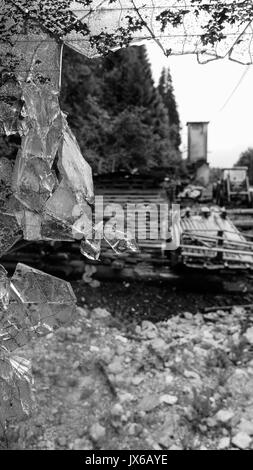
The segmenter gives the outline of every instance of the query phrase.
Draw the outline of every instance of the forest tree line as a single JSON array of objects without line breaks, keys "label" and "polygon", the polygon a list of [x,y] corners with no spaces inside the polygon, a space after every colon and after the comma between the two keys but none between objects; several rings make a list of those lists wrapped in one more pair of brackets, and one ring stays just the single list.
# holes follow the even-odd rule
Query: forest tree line
[{"label": "forest tree line", "polygon": [[146,171],[156,167],[165,168],[181,164],[181,156],[179,148],[181,142],[180,135],[180,124],[170,71],[164,69],[161,74],[158,87],[154,84],[145,46],[134,46],[111,53],[103,58],[90,60],[66,48],[63,59],[63,70],[61,100],[61,107],[68,115],[68,121],[76,136],[84,156],[90,163],[94,171],[99,173],[123,170],[131,171],[135,170]]}]

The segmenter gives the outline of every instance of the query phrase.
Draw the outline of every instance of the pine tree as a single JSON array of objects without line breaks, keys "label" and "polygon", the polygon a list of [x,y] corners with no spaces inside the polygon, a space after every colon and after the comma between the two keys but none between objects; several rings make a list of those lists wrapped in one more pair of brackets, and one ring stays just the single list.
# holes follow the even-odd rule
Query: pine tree
[{"label": "pine tree", "polygon": [[170,136],[174,146],[177,150],[181,144],[180,127],[180,121],[174,91],[171,74],[169,69],[163,68],[159,81],[158,89],[159,93],[162,98],[168,114],[170,126]]},{"label": "pine tree", "polygon": [[[158,89],[155,87],[149,62],[147,56],[146,48],[143,46],[137,46],[118,51],[106,57],[104,61],[103,104],[112,116],[117,116],[118,123],[120,113],[123,113],[122,120],[126,119],[126,111],[128,110],[133,117],[134,109],[139,120],[145,125],[149,126],[150,135],[153,139],[151,144],[149,137],[149,142],[153,151],[152,157],[149,151],[145,150],[147,156],[146,161],[146,168],[160,165],[165,167],[175,162],[180,160],[180,154],[171,139],[170,132],[171,132],[168,113]],[[147,147],[143,143],[143,149]],[[132,153],[136,150],[132,147]]]},{"label": "pine tree", "polygon": [[83,153],[92,166],[94,171],[109,171],[122,169],[131,170],[137,168],[142,171],[156,167],[166,167],[180,161],[180,156],[171,139],[168,113],[158,90],[154,84],[150,65],[148,61],[145,46],[128,48],[115,53],[111,53],[103,59],[90,60],[66,49],[63,60],[63,72],[61,100],[63,110],[68,113],[68,120],[76,135]]},{"label": "pine tree", "polygon": [[164,124],[168,126],[168,122],[167,111],[160,96],[158,91],[154,85],[151,69],[147,56],[146,48],[142,45],[120,50],[106,57],[104,61],[104,68],[103,97],[105,106],[110,109],[113,114],[123,111],[129,106],[138,106],[143,107],[149,110],[150,120],[153,124],[152,118],[159,120]]}]

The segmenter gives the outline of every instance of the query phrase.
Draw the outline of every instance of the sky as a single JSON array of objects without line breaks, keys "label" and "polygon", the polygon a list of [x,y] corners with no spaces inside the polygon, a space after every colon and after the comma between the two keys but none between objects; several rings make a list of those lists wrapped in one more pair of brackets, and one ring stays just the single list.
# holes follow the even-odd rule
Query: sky
[{"label": "sky", "polygon": [[[186,121],[209,121],[208,132],[208,160],[213,167],[231,167],[237,160],[241,152],[253,146],[253,65],[248,67],[226,59],[216,60],[204,65],[198,64],[196,55],[176,56],[166,57],[160,49],[157,44],[148,44],[147,48],[154,79],[157,84],[162,67],[169,67],[171,72],[175,95],[179,111],[182,129],[182,149],[184,159],[187,155],[187,132]],[[245,71],[245,74],[240,84],[230,99],[228,99],[240,80]]]}]

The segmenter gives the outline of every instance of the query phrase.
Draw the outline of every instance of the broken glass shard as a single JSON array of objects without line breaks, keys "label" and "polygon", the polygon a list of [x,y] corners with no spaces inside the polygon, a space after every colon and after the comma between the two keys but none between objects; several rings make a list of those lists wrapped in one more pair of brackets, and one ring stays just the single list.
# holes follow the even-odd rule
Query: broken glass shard
[{"label": "broken glass shard", "polygon": [[100,255],[101,247],[101,240],[95,240],[83,239],[81,242],[80,246],[80,250],[83,255],[87,258],[93,260],[98,260]]},{"label": "broken glass shard", "polygon": [[1,264],[0,266],[0,307],[1,309],[1,305],[4,310],[6,310],[9,304],[10,290],[10,283],[8,277],[7,272],[3,266]]},{"label": "broken glass shard", "polygon": [[[4,308],[0,308],[0,349],[7,351],[11,351],[23,346],[33,339],[40,337],[53,331],[60,326],[68,324],[72,320],[75,313],[75,308],[76,299],[73,291],[69,283],[23,264],[19,263],[11,280],[9,289],[10,295],[9,305]],[[6,283],[7,275],[5,270],[2,271],[3,282],[0,286],[3,299],[6,294]]]},{"label": "broken glass shard", "polygon": [[[64,233],[67,229],[67,235],[69,240],[77,239],[81,239],[85,236],[89,236],[92,229],[92,213],[91,208],[86,201],[79,202],[73,190],[69,185],[66,179],[64,178],[59,185],[53,194],[45,204],[45,221],[49,219],[61,222],[65,228]],[[61,240],[61,232],[58,230],[58,236],[56,239]],[[55,239],[55,235],[56,234],[51,233],[51,237],[49,233],[48,234],[51,239]],[[42,235],[44,235],[44,221],[43,224],[43,228]]]},{"label": "broken glass shard", "polygon": [[84,237],[90,237],[92,233],[92,214],[90,206],[82,204],[82,213],[80,217],[73,223],[72,230],[72,235],[74,239],[81,239]]},{"label": "broken glass shard", "polygon": [[63,221],[57,219],[49,215],[45,215],[42,221],[41,230],[41,239],[43,240],[54,241],[73,241],[72,233],[72,229],[71,225]]},{"label": "broken glass shard", "polygon": [[110,223],[110,221],[106,223],[104,231],[104,237],[105,241],[109,244],[116,254],[120,254],[126,251],[138,252],[139,250],[135,240],[130,233],[126,233],[122,231],[117,230],[115,222]]},{"label": "broken glass shard", "polygon": [[26,241],[27,240],[40,240],[41,238],[41,215],[28,210],[23,210],[22,212],[16,213],[16,217],[19,221],[21,226],[23,230],[23,235]]},{"label": "broken glass shard", "polygon": [[94,226],[92,230],[92,238],[84,238],[81,242],[80,246],[80,250],[83,255],[89,259],[94,260],[98,260],[100,255],[101,249],[101,243],[103,236],[103,222],[101,221]]},{"label": "broken glass shard", "polygon": [[[21,149],[17,156],[13,173],[12,190],[17,199],[25,205],[29,209],[37,212],[41,212],[47,200],[50,196],[57,182],[56,176],[54,174],[51,170],[47,162],[41,158],[34,157],[25,159]],[[21,146],[25,145],[25,141],[23,141]]]},{"label": "broken glass shard", "polygon": [[25,345],[31,341],[52,332],[61,326],[65,326],[71,322],[75,313],[76,309],[74,305],[70,304],[22,304],[17,302],[19,300],[11,298],[10,304],[7,313],[7,317],[0,319],[2,326],[0,330],[0,344],[8,351],[12,351]]},{"label": "broken glass shard", "polygon": [[73,220],[73,216],[72,213],[73,209],[76,204],[76,199],[74,194],[71,188],[67,184],[66,180],[62,180],[52,195],[48,200],[45,205],[45,212],[55,218],[55,219],[69,221],[70,224]]},{"label": "broken glass shard", "polygon": [[1,183],[6,185],[7,186],[11,186],[12,170],[12,163],[9,159],[5,157],[1,157],[0,160],[0,181]]},{"label": "broken glass shard", "polygon": [[16,220],[15,216],[11,216],[0,212],[0,258],[4,254],[9,251],[16,242],[22,238],[22,233],[21,229]]},{"label": "broken glass shard", "polygon": [[11,185],[12,181],[12,172],[13,166],[11,161],[4,157],[0,158],[0,211],[6,212],[7,210],[8,204],[10,199],[12,195]]},{"label": "broken glass shard", "polygon": [[25,415],[29,415],[33,408],[34,402],[31,390],[32,377],[31,374],[31,366],[30,361],[17,355],[5,353],[4,355],[0,353],[0,394],[1,398],[0,409],[0,435],[3,434],[6,421],[14,418],[23,419]]},{"label": "broken glass shard", "polygon": [[68,126],[67,122],[65,122],[65,127],[60,151],[60,155],[58,164],[60,172],[64,178],[65,177],[76,196],[79,203],[81,203],[86,200],[90,203],[94,202],[94,196],[92,174],[91,167],[84,159],[74,135]]},{"label": "broken glass shard", "polygon": [[71,286],[68,282],[55,277],[38,270],[25,265],[21,263],[18,263],[14,274],[11,280],[12,289],[16,292],[19,298],[22,303],[47,303],[72,304],[76,302],[76,298]]}]

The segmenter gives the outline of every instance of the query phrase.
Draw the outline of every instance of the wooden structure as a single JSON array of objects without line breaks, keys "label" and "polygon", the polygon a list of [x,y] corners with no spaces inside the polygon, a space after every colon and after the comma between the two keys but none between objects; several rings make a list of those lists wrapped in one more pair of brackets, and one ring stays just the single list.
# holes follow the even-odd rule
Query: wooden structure
[{"label": "wooden structure", "polygon": [[[96,196],[103,196],[103,210],[105,215],[108,215],[108,210],[119,207],[122,208],[124,221],[124,229],[130,231],[135,238],[140,249],[139,253],[127,253],[121,254],[116,257],[105,243],[102,245],[101,262],[96,264],[99,272],[106,272],[112,275],[116,273],[120,276],[128,278],[143,278],[147,279],[158,278],[168,278],[175,277],[170,268],[170,261],[165,251],[165,239],[162,238],[162,227],[164,222],[164,218],[169,217],[168,211],[161,212],[161,207],[169,205],[169,201],[173,196],[173,185],[167,184],[166,180],[163,176],[159,176],[150,174],[144,175],[130,175],[126,173],[116,173],[112,174],[101,175],[94,178]],[[117,218],[120,218],[118,213]]]}]

